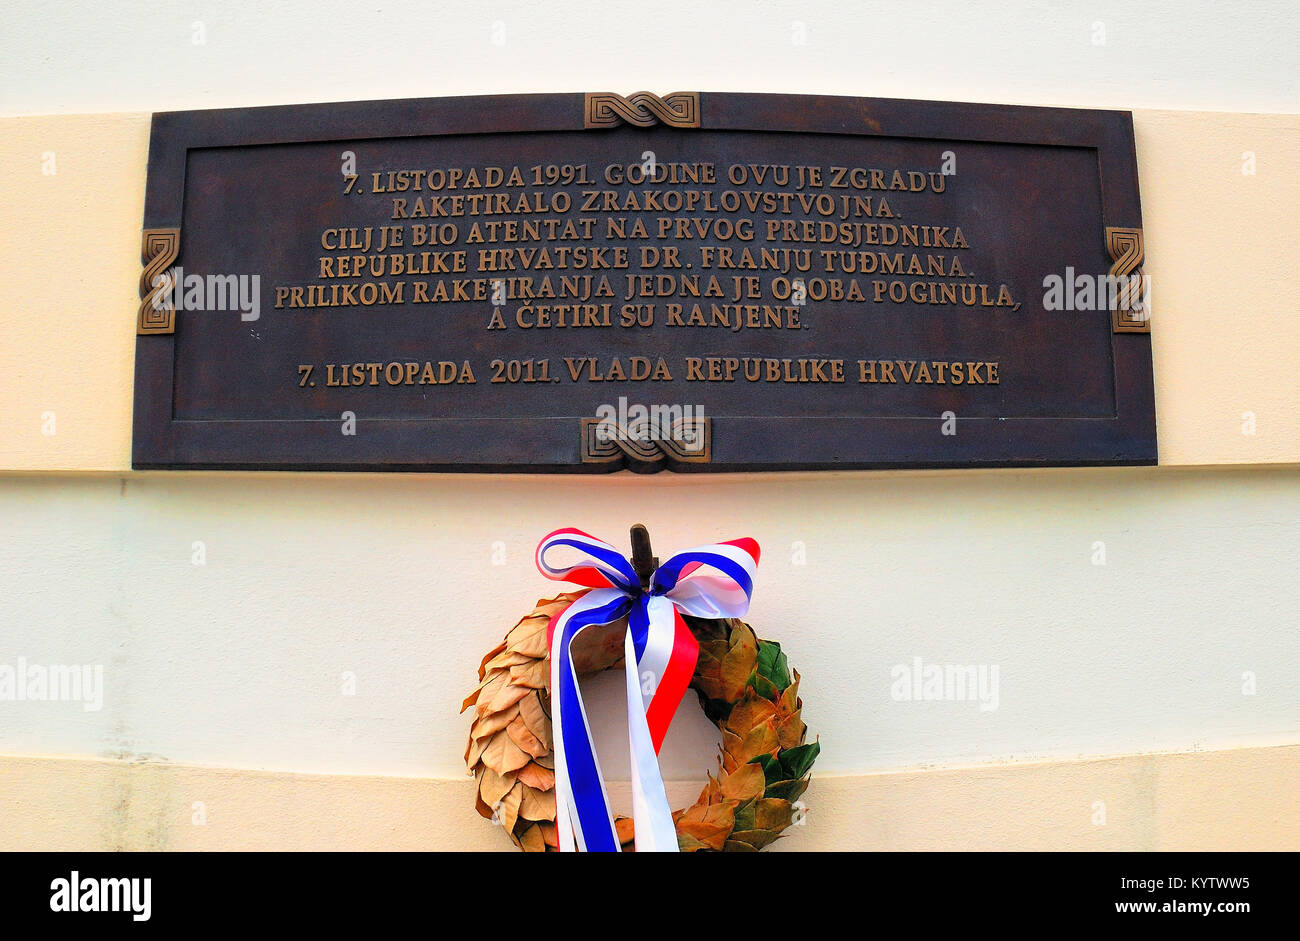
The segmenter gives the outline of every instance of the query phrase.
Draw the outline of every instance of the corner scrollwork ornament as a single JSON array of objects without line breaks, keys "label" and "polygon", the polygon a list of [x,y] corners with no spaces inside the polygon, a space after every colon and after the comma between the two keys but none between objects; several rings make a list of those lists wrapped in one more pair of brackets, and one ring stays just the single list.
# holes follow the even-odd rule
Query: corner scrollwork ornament
[{"label": "corner scrollwork ornament", "polygon": [[1139,228],[1106,227],[1105,232],[1107,252],[1113,263],[1108,273],[1111,278],[1124,279],[1112,308],[1112,324],[1114,333],[1150,333],[1150,312],[1147,308],[1148,294],[1140,288],[1139,270],[1144,260],[1143,230]]},{"label": "corner scrollwork ornament", "polygon": [[137,330],[138,335],[159,334],[173,334],[175,329],[175,312],[170,297],[171,280],[166,273],[179,254],[180,228],[143,229],[141,254],[144,267],[140,279],[139,292],[141,299],[138,311]]},{"label": "corner scrollwork ornament", "polygon": [[650,127],[657,123],[680,128],[700,128],[700,105],[698,92],[673,92],[662,97],[646,91],[639,91],[625,97],[612,92],[586,93],[584,105],[584,125],[587,129],[614,127],[624,123],[640,127]]},{"label": "corner scrollwork ornament", "polygon": [[711,459],[711,424],[709,418],[692,416],[678,419],[671,424],[667,434],[652,436],[620,422],[598,418],[581,418],[581,461],[587,464],[597,463],[604,464],[623,463],[630,469],[641,472],[656,472],[677,463],[709,463]]}]

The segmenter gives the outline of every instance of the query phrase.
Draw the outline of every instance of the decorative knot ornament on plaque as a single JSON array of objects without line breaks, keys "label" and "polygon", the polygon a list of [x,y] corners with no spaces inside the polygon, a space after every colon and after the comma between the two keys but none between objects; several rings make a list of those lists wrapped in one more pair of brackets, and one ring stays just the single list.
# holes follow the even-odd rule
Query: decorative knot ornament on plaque
[{"label": "decorative knot ornament on plaque", "polygon": [[1106,227],[1105,234],[1108,253],[1113,263],[1108,273],[1109,277],[1118,280],[1119,288],[1112,309],[1113,333],[1150,333],[1149,283],[1139,270],[1145,258],[1142,228]]},{"label": "decorative knot ornament on plaque", "polygon": [[645,91],[639,91],[625,97],[614,93],[586,93],[584,104],[584,122],[586,128],[614,127],[624,123],[647,128],[657,123],[680,128],[698,128],[700,124],[699,94],[695,92],[675,92],[662,96]]}]

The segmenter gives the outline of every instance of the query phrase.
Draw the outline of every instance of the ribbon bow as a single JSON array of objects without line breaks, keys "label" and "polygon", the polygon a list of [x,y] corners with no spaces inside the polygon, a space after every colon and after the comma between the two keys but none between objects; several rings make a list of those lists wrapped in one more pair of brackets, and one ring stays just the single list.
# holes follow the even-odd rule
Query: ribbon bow
[{"label": "ribbon bow", "polygon": [[[680,613],[711,619],[741,617],[748,611],[759,554],[758,543],[749,538],[698,547],[674,555],[654,571],[645,589],[630,561],[611,545],[573,527],[549,533],[538,545],[535,564],[545,577],[593,588],[552,618],[547,630],[551,656],[551,717],[554,740],[558,840],[561,850],[620,851],[620,846],[570,654],[573,641],[585,628],[607,624],[626,616],[625,658],[636,851],[678,851],[675,828],[656,756],[675,712],[692,678],[699,646]],[[577,551],[581,560],[565,568],[548,565],[545,554],[562,546]]]}]

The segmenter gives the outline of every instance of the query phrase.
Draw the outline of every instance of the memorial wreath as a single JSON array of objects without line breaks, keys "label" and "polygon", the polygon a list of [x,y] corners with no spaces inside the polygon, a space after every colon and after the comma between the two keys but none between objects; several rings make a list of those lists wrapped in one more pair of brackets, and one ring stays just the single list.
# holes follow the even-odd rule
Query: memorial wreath
[{"label": "memorial wreath", "polygon": [[[765,847],[802,816],[801,798],[820,744],[806,742],[807,728],[800,718],[799,678],[778,643],[759,639],[745,621],[760,549],[751,538],[688,549],[660,564],[652,556],[644,526],[633,527],[631,561],[608,544],[575,529],[560,529],[541,540],[535,558],[544,576],[587,588],[539,601],[481,661],[478,686],[461,709],[475,708],[465,760],[477,780],[477,812],[499,824],[522,850],[755,851]],[[612,815],[584,711],[577,678],[623,665],[626,676],[634,817]],[[687,688],[695,690],[705,713],[722,730],[722,751],[695,805],[675,812],[670,809],[656,757],[677,706]],[[578,563],[554,567],[545,558],[552,551],[578,552]]]}]

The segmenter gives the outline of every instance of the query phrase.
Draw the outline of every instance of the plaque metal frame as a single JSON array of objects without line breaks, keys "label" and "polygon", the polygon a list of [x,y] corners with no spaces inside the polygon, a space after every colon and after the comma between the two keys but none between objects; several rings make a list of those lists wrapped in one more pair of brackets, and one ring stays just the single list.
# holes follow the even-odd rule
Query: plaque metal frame
[{"label": "plaque metal frame", "polygon": [[665,124],[691,135],[693,129],[843,135],[1093,149],[1097,155],[1102,211],[1097,237],[1105,240],[1112,274],[1134,274],[1143,260],[1142,223],[1131,113],[1127,112],[826,96],[693,92],[615,94],[602,92],[393,100],[160,113],[153,115],[144,214],[144,258],[135,363],[133,468],[148,469],[525,472],[600,473],[620,468],[693,472],[954,467],[1121,465],[1155,464],[1157,455],[1149,320],[1122,310],[1097,312],[1115,323],[1112,341],[1115,415],[1104,418],[964,417],[959,436],[938,435],[935,418],[884,416],[835,417],[710,415],[707,457],[675,460],[675,447],[649,448],[650,460],[636,460],[634,447],[623,447],[621,460],[608,441],[594,446],[581,418],[439,418],[435,444],[423,422],[401,419],[368,420],[365,432],[340,445],[336,422],[314,421],[177,420],[173,414],[176,318],[185,312],[147,310],[152,289],[144,274],[184,256],[183,212],[188,152],[197,149],[293,143],[557,131],[597,134],[616,126]]}]

